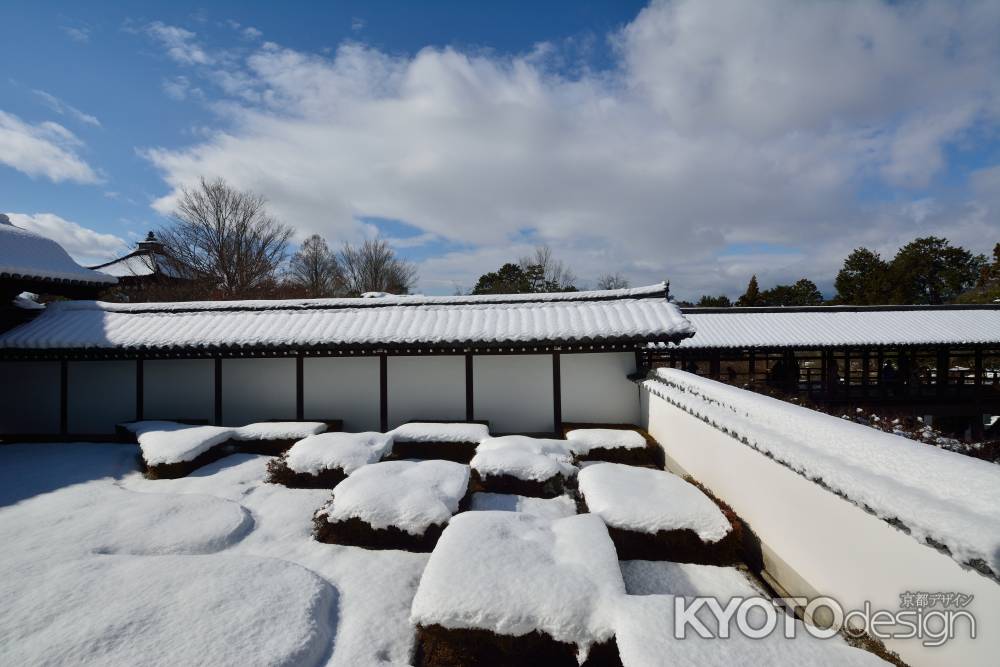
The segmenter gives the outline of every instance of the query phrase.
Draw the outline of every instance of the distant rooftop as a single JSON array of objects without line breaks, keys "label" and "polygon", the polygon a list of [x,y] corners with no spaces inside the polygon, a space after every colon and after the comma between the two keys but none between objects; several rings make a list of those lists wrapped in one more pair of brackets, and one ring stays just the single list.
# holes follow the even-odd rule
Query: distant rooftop
[{"label": "distant rooftop", "polygon": [[113,284],[117,282],[114,277],[87,269],[77,264],[61,246],[55,241],[24,229],[14,226],[6,215],[0,213],[0,278],[97,285],[104,284]]}]

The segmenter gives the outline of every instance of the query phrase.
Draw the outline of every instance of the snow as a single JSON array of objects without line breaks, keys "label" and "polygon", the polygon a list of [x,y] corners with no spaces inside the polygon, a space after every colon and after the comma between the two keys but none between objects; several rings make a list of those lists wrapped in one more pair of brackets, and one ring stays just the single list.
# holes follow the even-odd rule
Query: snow
[{"label": "snow", "polygon": [[229,440],[234,434],[233,428],[203,425],[189,425],[167,421],[141,421],[123,424],[123,426],[135,434],[145,461],[149,466],[189,461],[212,448]]},{"label": "snow", "polygon": [[53,240],[13,225],[5,214],[0,214],[0,273],[31,278],[113,284],[117,282],[115,278],[89,270],[77,264],[61,246]]},{"label": "snow", "polygon": [[812,480],[819,480],[826,488],[882,518],[903,524],[913,537],[922,542],[931,540],[944,545],[959,563],[987,566],[996,578],[1000,572],[1000,516],[995,509],[1000,505],[1000,469],[994,464],[933,447],[914,444],[911,440],[674,369],[658,369],[642,387],[681,409],[730,434],[739,441]]},{"label": "snow", "polygon": [[[760,639],[752,639],[733,629],[728,639],[702,638],[689,626],[683,640],[674,639],[673,635],[675,595],[623,596],[619,601],[616,623],[616,642],[624,667],[661,667],[665,665],[697,665],[701,667],[730,667],[734,665],[769,667],[773,665],[834,665],[846,667],[881,665],[886,664],[874,655],[848,646],[838,639],[823,640],[812,637],[798,620],[795,639],[786,639],[782,634],[783,622],[779,621],[776,631]],[[706,606],[695,614],[714,636],[718,634],[718,621]],[[750,622],[753,627],[759,627],[764,617],[761,610],[759,621],[750,613]]]},{"label": "snow", "polygon": [[731,531],[731,526],[716,504],[695,486],[669,472],[614,463],[594,463],[585,466],[578,475],[579,489],[590,511],[598,515],[611,527],[645,533],[689,529],[695,532],[703,542],[709,543],[721,540]]},{"label": "snow", "polygon": [[38,295],[34,293],[26,292],[22,292],[15,297],[12,302],[15,307],[26,310],[43,310],[45,305],[37,301]]},{"label": "snow", "polygon": [[427,461],[388,461],[363,466],[336,487],[331,501],[319,511],[318,515],[325,515],[331,523],[357,518],[376,529],[395,527],[414,535],[422,535],[430,526],[444,524],[458,511],[459,503],[468,490],[469,466],[449,461],[431,460]]},{"label": "snow", "polygon": [[299,441],[290,448],[286,456],[286,463],[291,470],[297,473],[316,475],[323,471],[337,468],[349,475],[366,464],[378,462],[391,451],[393,442],[392,435],[375,432],[349,433],[341,432],[315,434]]},{"label": "snow", "polygon": [[312,539],[312,514],[330,492],[264,484],[268,457],[240,453],[204,467],[195,475],[175,480],[146,480],[135,469],[136,446],[70,443],[0,446],[0,572],[0,599],[6,601],[0,610],[0,664],[23,665],[102,664],[208,664],[357,666],[409,664],[414,632],[408,620],[412,598],[428,555],[397,551],[373,551],[320,543]]},{"label": "snow", "polygon": [[233,438],[240,441],[263,440],[288,440],[292,439],[299,440],[326,431],[328,427],[325,422],[296,422],[266,422],[254,423],[237,428],[233,434]]},{"label": "snow", "polygon": [[600,518],[590,514],[550,520],[519,512],[467,512],[454,517],[442,535],[426,567],[413,601],[411,621],[422,626],[437,624],[450,629],[484,629],[503,635],[520,636],[533,631],[544,632],[556,640],[575,644],[586,650],[592,643],[604,641],[613,634],[613,604],[625,591],[614,547]]},{"label": "snow", "polygon": [[558,475],[569,477],[575,475],[578,470],[571,464],[572,458],[566,441],[562,440],[533,438],[525,436],[512,435],[508,436],[486,438],[477,447],[476,453],[469,465],[482,476],[489,475],[508,475],[523,480],[544,482]]},{"label": "snow", "polygon": [[683,348],[803,347],[807,348],[882,345],[919,345],[997,343],[1000,329],[1000,310],[990,307],[955,310],[930,309],[917,306],[904,310],[857,309],[847,312],[843,311],[816,309],[805,312],[753,312],[699,313],[696,309],[684,312],[698,334],[678,344]]},{"label": "snow", "polygon": [[561,341],[586,341],[601,350],[600,340],[668,340],[691,335],[693,330],[676,306],[661,298],[632,296],[624,290],[619,294],[583,297],[581,292],[570,298],[563,295],[503,295],[504,299],[475,297],[389,297],[370,299],[156,303],[152,304],[118,304],[88,301],[61,302],[50,306],[37,319],[0,336],[0,347],[21,349],[138,348],[155,349],[281,346],[458,345],[473,343],[496,345]]},{"label": "snow", "polygon": [[94,268],[93,270],[119,278],[124,277],[138,277],[151,275],[156,273],[156,261],[151,255],[135,253],[103,265]]},{"label": "snow", "polygon": [[587,428],[589,429],[575,429],[566,433],[566,438],[569,442],[573,452],[577,455],[587,455],[591,449],[599,448],[616,449],[636,449],[645,447],[647,443],[644,437],[636,431],[624,429]]},{"label": "snow", "polygon": [[395,442],[443,442],[466,443],[478,443],[489,436],[489,431],[486,425],[474,423],[406,423],[390,432]]},{"label": "snow", "polygon": [[727,600],[733,597],[750,597],[763,595],[763,591],[742,572],[736,568],[662,561],[631,560],[620,562],[627,593],[631,595],[647,595],[670,594],[680,596],[711,596],[721,600]]},{"label": "snow", "polygon": [[576,503],[571,497],[564,495],[549,499],[545,499],[509,494],[500,494],[479,492],[473,494],[470,507],[471,511],[505,511],[520,512],[546,519],[553,520],[576,515]]}]

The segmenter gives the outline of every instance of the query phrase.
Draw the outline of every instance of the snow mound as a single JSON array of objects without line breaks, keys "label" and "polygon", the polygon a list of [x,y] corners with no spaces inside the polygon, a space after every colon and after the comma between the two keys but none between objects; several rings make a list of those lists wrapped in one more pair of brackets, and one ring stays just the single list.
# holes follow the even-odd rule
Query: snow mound
[{"label": "snow mound", "polygon": [[261,440],[298,440],[327,431],[328,425],[323,422],[301,422],[291,421],[289,422],[264,422],[254,423],[237,428],[232,435],[233,439],[242,441]]},{"label": "snow mound", "polygon": [[[835,665],[849,667],[887,664],[871,653],[849,647],[838,638],[824,640],[811,637],[801,622],[795,620],[796,632],[794,639],[786,639],[782,633],[783,621],[779,621],[777,631],[760,639],[749,638],[733,627],[728,639],[718,639],[718,620],[704,606],[694,615],[712,632],[712,638],[703,638],[689,626],[683,639],[673,638],[675,595],[644,595],[640,596],[624,596],[619,599],[616,623],[616,640],[623,667],[661,667],[665,665],[697,665],[701,667],[730,667],[734,665]],[[749,616],[752,627],[760,627],[764,618],[762,610],[753,608]]]},{"label": "snow mound", "polygon": [[735,568],[664,561],[632,560],[620,562],[627,593],[631,595],[648,595],[669,594],[679,596],[712,596],[724,602],[733,597],[750,597],[763,595],[762,591],[756,587],[744,573]]},{"label": "snow mound", "polygon": [[471,511],[509,511],[526,513],[544,519],[553,520],[576,515],[576,506],[574,500],[568,496],[564,495],[549,499],[545,499],[509,494],[501,494],[480,492],[473,494],[470,507]]},{"label": "snow mound", "polygon": [[587,454],[594,448],[618,449],[638,449],[646,446],[646,440],[641,434],[633,430],[621,429],[587,428],[589,429],[575,429],[566,433],[566,438],[574,454],[582,456]]},{"label": "snow mound", "polygon": [[318,512],[332,523],[357,518],[376,529],[395,527],[414,535],[422,535],[430,526],[445,523],[458,511],[459,503],[467,491],[470,473],[468,466],[449,461],[432,460],[428,461],[388,461],[363,466],[336,487],[331,502]]},{"label": "snow mound", "polygon": [[411,610],[411,622],[424,626],[437,624],[450,629],[480,629],[517,637],[538,630],[558,641],[573,643],[584,649],[613,635],[613,601],[625,592],[614,546],[603,523],[595,515],[581,515],[555,520],[542,519],[522,512],[467,512],[454,517],[441,536],[422,576]]},{"label": "snow mound", "polygon": [[234,435],[234,428],[202,425],[195,426],[169,421],[141,421],[123,424],[126,428],[136,435],[145,462],[151,466],[189,461],[212,448],[229,440]]},{"label": "snow mound", "polygon": [[508,475],[524,480],[544,482],[558,475],[569,477],[575,475],[578,470],[571,464],[572,458],[566,440],[542,439],[514,435],[487,438],[480,443],[469,465],[481,475]]},{"label": "snow mound", "polygon": [[1000,574],[1000,516],[995,509],[1000,505],[1000,466],[937,448],[916,444],[911,440],[674,369],[659,369],[642,385],[645,389],[793,470],[884,519],[901,523],[917,541],[944,545],[955,560],[982,571],[988,569],[996,579]]},{"label": "snow mound", "polygon": [[396,442],[435,442],[478,443],[489,436],[489,431],[487,425],[472,423],[408,423],[400,426],[390,432]]},{"label": "snow mound", "polygon": [[[232,665],[315,665],[331,643],[329,620],[335,612],[335,593],[328,583],[303,567],[276,559],[241,556],[107,556],[62,562],[4,578],[0,583],[4,605],[0,606],[0,624],[6,637],[0,648],[0,662],[11,665],[66,665],[70,664],[137,665],[227,664]],[[254,581],[252,594],[247,594],[247,581]]]},{"label": "snow mound", "polygon": [[322,471],[339,468],[346,474],[350,474],[362,466],[379,461],[392,449],[393,439],[391,435],[377,432],[345,433],[340,432],[314,434],[301,440],[291,447],[287,453],[286,463],[293,472],[315,475]]},{"label": "snow mound", "polygon": [[730,532],[732,526],[715,503],[696,487],[677,476],[668,472],[613,463],[594,463],[584,467],[578,477],[579,488],[590,511],[598,515],[611,527],[645,533],[689,529],[695,532],[703,542],[718,542]]}]

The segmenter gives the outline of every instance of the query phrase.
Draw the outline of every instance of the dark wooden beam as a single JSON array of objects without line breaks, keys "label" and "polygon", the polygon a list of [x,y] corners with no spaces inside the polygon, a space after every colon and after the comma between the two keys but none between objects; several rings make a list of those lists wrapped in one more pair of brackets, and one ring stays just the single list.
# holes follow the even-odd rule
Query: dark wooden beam
[{"label": "dark wooden beam", "polygon": [[59,428],[59,433],[63,435],[68,434],[68,363],[65,359],[60,361],[60,405]]},{"label": "dark wooden beam", "polygon": [[217,357],[214,361],[214,412],[213,423],[216,425],[222,425],[222,411],[223,407],[222,396],[222,384],[223,378],[222,359]]},{"label": "dark wooden beam", "polygon": [[561,374],[560,353],[555,351],[552,355],[553,383],[553,399],[554,429],[555,433],[560,434],[562,430],[561,380]]},{"label": "dark wooden beam", "polygon": [[135,378],[136,386],[135,394],[136,398],[135,418],[138,422],[144,419],[144,360],[140,357],[135,361],[136,367],[136,374]]},{"label": "dark wooden beam", "polygon": [[470,422],[474,420],[474,357],[472,353],[466,353],[465,358],[465,384],[466,420]]},{"label": "dark wooden beam", "polygon": [[380,430],[384,432],[388,432],[388,388],[387,355],[383,353],[379,355],[380,369]]},{"label": "dark wooden beam", "polygon": [[304,420],[304,359],[302,355],[296,356],[296,419],[300,421]]}]

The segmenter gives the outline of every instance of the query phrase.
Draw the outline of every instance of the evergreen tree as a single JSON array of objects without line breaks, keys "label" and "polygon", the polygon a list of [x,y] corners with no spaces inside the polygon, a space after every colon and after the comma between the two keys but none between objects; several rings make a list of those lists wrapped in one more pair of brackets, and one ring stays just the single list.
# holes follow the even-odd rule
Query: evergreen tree
[{"label": "evergreen tree", "polygon": [[754,274],[751,279],[745,292],[736,302],[736,306],[758,306],[763,305],[761,301],[759,285],[756,275]]},{"label": "evergreen tree", "polygon": [[940,304],[952,301],[975,284],[980,271],[987,261],[982,255],[974,255],[964,248],[951,245],[946,239],[932,236],[917,239],[902,247],[889,265],[889,279],[892,286],[891,295],[893,304]]},{"label": "evergreen tree", "polygon": [[531,279],[519,265],[508,262],[495,272],[486,273],[479,278],[472,292],[474,294],[500,294],[525,293],[533,291]]},{"label": "evergreen tree", "polygon": [[759,299],[760,305],[771,306],[801,306],[820,305],[823,301],[822,294],[811,280],[804,278],[791,285],[777,285],[761,293]]},{"label": "evergreen tree", "polygon": [[843,304],[860,305],[872,305],[888,303],[889,298],[889,287],[888,278],[889,264],[881,258],[878,253],[861,246],[850,253],[837,275],[834,283],[837,291],[836,301]]},{"label": "evergreen tree", "polygon": [[963,303],[993,303],[1000,302],[1000,242],[994,246],[992,262],[982,267],[975,287],[960,296],[957,301]]},{"label": "evergreen tree", "polygon": [[699,307],[731,307],[732,303],[726,295],[713,296],[707,295],[702,295],[696,305]]}]

